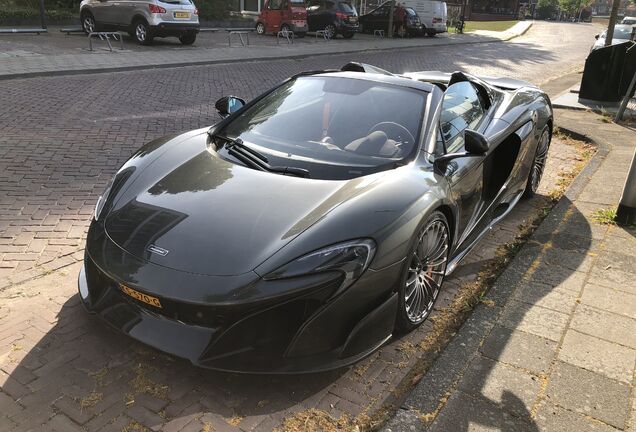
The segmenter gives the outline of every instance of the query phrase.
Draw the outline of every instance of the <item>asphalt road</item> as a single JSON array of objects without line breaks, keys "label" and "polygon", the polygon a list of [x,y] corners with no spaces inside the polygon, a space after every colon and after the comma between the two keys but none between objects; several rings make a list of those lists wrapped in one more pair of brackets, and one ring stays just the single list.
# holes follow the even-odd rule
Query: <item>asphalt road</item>
[{"label": "asphalt road", "polygon": [[469,45],[433,47],[304,58],[139,71],[1,81],[0,134],[0,278],[14,275],[79,249],[96,199],[115,170],[143,143],[163,135],[209,125],[218,120],[213,103],[221,96],[230,94],[250,99],[290,75],[301,71],[340,67],[349,61],[366,62],[396,72],[427,70],[462,70],[477,74],[498,75],[524,79],[538,84],[581,67],[597,30],[596,25],[536,22],[526,35],[512,41]]}]

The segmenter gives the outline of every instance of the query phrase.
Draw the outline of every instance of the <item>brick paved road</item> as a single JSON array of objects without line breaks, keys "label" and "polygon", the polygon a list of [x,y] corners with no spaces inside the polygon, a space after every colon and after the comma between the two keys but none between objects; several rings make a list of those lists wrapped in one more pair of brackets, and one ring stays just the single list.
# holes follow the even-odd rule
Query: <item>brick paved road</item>
[{"label": "brick paved road", "polygon": [[[67,263],[81,256],[82,238],[98,194],[117,167],[142,143],[165,133],[208,125],[216,118],[212,104],[222,94],[236,94],[249,98],[295,71],[339,66],[351,59],[372,63],[396,71],[466,69],[474,73],[505,74],[540,82],[578,66],[594,31],[590,26],[540,23],[528,35],[508,44],[491,44],[454,48],[452,52],[436,49],[326,57],[312,59],[82,76],[7,81],[0,84],[3,99],[0,116],[0,276],[16,281],[35,274],[52,262]],[[279,378],[252,378],[203,372],[170,357],[160,355],[113,333],[86,317],[74,296],[77,265],[29,284],[16,286],[0,294],[0,429],[26,430],[44,424],[51,430],[119,430],[139,424],[171,430],[200,430],[207,422],[218,430],[267,430],[297,411],[316,406],[335,415],[345,412],[355,416],[361,413],[402,378],[415,359],[409,359],[408,346],[425,338],[428,324],[384,349],[352,370],[289,379]],[[449,304],[459,284],[470,279],[483,261],[490,259],[497,244],[511,238],[517,226],[540,202],[526,202],[468,262],[447,285],[440,307]],[[568,165],[572,152],[563,146],[554,146],[556,164],[551,169],[554,174],[560,164]]]},{"label": "brick paved road", "polygon": [[156,71],[111,73],[98,75],[24,79],[0,82],[2,101],[0,105],[0,288],[7,284],[6,276],[16,281],[33,275],[29,270],[79,249],[96,199],[113,173],[137,147],[149,140],[162,135],[208,125],[217,119],[213,103],[221,95],[234,94],[250,98],[295,72],[313,69],[338,67],[350,60],[364,61],[398,72],[422,70],[467,70],[474,73],[509,75],[538,83],[580,66],[595,31],[593,25],[536,23],[527,35],[512,42],[453,47],[445,47],[292,60],[171,69]]}]

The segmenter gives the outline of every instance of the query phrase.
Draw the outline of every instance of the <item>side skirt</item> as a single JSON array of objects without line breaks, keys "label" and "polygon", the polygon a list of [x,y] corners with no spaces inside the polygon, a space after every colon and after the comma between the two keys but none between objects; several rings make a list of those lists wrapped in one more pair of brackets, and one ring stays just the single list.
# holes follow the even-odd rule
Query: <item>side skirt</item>
[{"label": "side skirt", "polygon": [[475,239],[470,245],[459,254],[452,259],[449,263],[446,269],[445,276],[449,276],[457,267],[459,264],[477,244],[493,227],[495,225],[509,214],[516,205],[522,196],[523,194],[523,190],[517,194],[509,204],[505,212],[493,219],[490,223]]}]

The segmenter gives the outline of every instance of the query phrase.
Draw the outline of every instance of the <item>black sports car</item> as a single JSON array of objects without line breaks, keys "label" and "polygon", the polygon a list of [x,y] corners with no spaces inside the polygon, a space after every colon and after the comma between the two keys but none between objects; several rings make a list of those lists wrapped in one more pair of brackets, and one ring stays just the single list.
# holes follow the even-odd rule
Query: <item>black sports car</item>
[{"label": "black sports car", "polygon": [[223,97],[216,105],[223,119],[214,126],[152,141],[135,153],[118,172],[98,202],[88,235],[84,266],[79,276],[79,291],[85,307],[131,337],[200,366],[231,371],[281,373],[326,370],[353,363],[377,349],[396,333],[411,330],[427,319],[445,278],[487,230],[511,210],[521,197],[535,193],[545,164],[554,121],[548,95],[530,84],[515,80],[479,78],[463,73],[420,72],[399,76],[365,64],[350,63],[341,70],[300,73],[246,104],[236,97]]}]

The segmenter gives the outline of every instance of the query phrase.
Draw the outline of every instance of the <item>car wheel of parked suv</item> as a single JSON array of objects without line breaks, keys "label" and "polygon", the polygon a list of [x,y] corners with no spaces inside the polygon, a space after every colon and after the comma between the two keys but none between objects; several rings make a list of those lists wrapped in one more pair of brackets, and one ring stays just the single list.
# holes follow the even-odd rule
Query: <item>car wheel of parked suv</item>
[{"label": "car wheel of parked suv", "polygon": [[184,45],[191,45],[195,42],[197,35],[195,32],[189,32],[182,34],[179,38],[180,42]]},{"label": "car wheel of parked suv", "polygon": [[346,39],[352,39],[355,34],[355,32],[349,32],[347,33],[343,33],[343,37]]},{"label": "car wheel of parked suv", "polygon": [[148,23],[145,20],[139,19],[133,23],[134,34],[134,38],[138,44],[143,45],[149,45],[152,41],[152,37]]},{"label": "car wheel of parked suv", "polygon": [[93,16],[90,12],[84,12],[81,17],[81,21],[83,30],[86,34],[96,31],[96,25],[95,20]]},{"label": "car wheel of parked suv", "polygon": [[334,25],[332,24],[327,24],[324,29],[325,33],[325,36],[329,39],[335,38],[336,34],[336,29]]},{"label": "car wheel of parked suv", "polygon": [[262,23],[260,22],[256,24],[256,33],[260,35],[266,34],[265,33],[265,25]]}]

